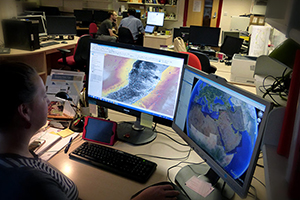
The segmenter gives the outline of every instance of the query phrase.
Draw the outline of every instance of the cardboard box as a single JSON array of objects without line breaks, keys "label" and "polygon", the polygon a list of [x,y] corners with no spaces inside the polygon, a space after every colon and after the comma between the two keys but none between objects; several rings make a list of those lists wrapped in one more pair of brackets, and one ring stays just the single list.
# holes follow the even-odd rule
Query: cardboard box
[{"label": "cardboard box", "polygon": [[244,84],[253,85],[255,84],[254,73],[256,61],[257,57],[247,56],[246,55],[234,54],[232,61],[231,72],[231,76],[230,78],[231,82],[235,82]]}]

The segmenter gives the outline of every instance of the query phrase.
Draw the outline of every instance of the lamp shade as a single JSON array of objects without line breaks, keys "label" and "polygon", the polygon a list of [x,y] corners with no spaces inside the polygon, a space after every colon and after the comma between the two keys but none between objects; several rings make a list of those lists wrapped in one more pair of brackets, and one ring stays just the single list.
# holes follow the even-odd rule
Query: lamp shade
[{"label": "lamp shade", "polygon": [[60,99],[65,100],[72,101],[72,98],[65,92],[59,92],[54,96]]}]

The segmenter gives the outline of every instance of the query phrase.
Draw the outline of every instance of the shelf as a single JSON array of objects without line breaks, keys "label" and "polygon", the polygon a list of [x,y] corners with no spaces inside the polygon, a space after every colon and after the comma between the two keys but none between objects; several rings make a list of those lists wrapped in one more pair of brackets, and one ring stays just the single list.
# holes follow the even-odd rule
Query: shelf
[{"label": "shelf", "polygon": [[169,7],[174,7],[177,5],[163,4],[159,4],[149,3],[145,3],[131,2],[127,2],[127,4],[136,5],[150,6],[154,6]]}]

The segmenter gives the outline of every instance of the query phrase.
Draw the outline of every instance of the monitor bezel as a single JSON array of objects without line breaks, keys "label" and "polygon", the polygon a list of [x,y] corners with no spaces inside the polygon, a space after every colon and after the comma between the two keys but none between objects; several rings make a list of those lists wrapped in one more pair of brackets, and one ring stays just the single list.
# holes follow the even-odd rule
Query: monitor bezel
[{"label": "monitor bezel", "polygon": [[[145,51],[149,53],[152,53],[160,55],[173,56],[184,59],[184,64],[187,64],[188,59],[188,55],[187,54],[183,54],[176,52],[162,50],[150,48],[139,46],[127,44],[110,42],[101,40],[90,39],[90,47],[92,42],[93,43],[94,43],[102,45],[106,45],[121,48],[125,48],[130,50]],[[89,74],[90,64],[90,59],[89,57],[87,68],[88,66],[87,79],[87,91],[86,96],[89,102],[120,112],[131,115],[137,118],[140,118],[142,112],[133,109],[127,108],[122,107],[118,105],[104,101],[103,101],[89,97],[89,80],[90,72]],[[154,122],[165,125],[171,127],[172,125],[172,121],[164,118],[156,117],[158,116],[153,116],[153,122]]]},{"label": "monitor bezel", "polygon": [[[46,16],[47,24],[47,33],[48,35],[57,36],[66,36],[64,35],[72,36],[76,36],[77,32],[76,27],[76,20],[75,16],[69,16],[53,15],[49,15],[51,16]],[[59,18],[64,19],[62,18],[67,18],[71,19],[72,17],[73,21],[71,22],[74,22],[73,33],[55,33],[49,32],[49,25],[48,27],[49,18]]]},{"label": "monitor bezel", "polygon": [[[159,27],[163,27],[164,26],[165,14],[166,13],[161,12],[148,12],[147,17],[147,19],[146,24],[149,25],[153,25]],[[149,21],[149,14],[152,14],[153,13],[153,14],[158,13],[163,16],[162,24],[153,23],[149,23],[148,19]]]},{"label": "monitor bezel", "polygon": [[189,66],[185,65],[182,72],[182,82],[184,78],[184,74],[186,69],[198,74],[199,74],[205,78],[212,80],[217,83],[241,94],[263,104],[266,106],[265,111],[266,112],[263,117],[259,130],[255,146],[254,147],[253,153],[251,157],[250,163],[245,175],[244,183],[245,184],[241,185],[232,178],[230,174],[227,173],[217,162],[213,160],[211,156],[202,149],[190,138],[188,136],[184,131],[182,131],[180,127],[176,125],[175,121],[178,107],[178,103],[180,98],[180,94],[182,89],[182,84],[180,83],[179,93],[178,98],[176,103],[176,107],[172,127],[175,132],[184,139],[184,140],[209,166],[215,173],[229,185],[231,189],[241,197],[244,198],[246,197],[251,183],[260,151],[261,145],[263,138],[263,134],[267,119],[268,115],[272,108],[272,103],[260,97],[242,89],[236,86],[230,84],[224,79],[213,74],[207,74],[203,72]]}]

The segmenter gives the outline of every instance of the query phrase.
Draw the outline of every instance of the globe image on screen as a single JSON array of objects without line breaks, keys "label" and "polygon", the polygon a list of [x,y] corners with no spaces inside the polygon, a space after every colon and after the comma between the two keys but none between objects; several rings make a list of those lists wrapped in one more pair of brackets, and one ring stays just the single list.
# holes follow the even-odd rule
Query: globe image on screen
[{"label": "globe image on screen", "polygon": [[187,135],[208,154],[235,179],[239,178],[248,168],[258,132],[258,120],[256,108],[218,89],[199,80],[194,87],[189,104],[187,116]]}]

